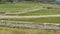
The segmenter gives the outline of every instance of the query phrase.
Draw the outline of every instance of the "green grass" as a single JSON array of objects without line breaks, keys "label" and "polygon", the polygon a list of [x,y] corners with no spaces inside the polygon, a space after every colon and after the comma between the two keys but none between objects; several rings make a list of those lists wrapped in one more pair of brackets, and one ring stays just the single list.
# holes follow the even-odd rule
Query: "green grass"
[{"label": "green grass", "polygon": [[36,3],[31,3],[27,4],[0,4],[0,10],[20,10],[28,8],[31,8],[36,6],[40,6],[40,4]]},{"label": "green grass", "polygon": [[43,6],[41,7],[46,6],[54,7],[55,9],[55,7],[59,8],[60,6],[48,4],[36,3],[29,3],[25,4],[27,3],[22,4],[20,3],[21,4],[17,3],[18,4],[0,4],[0,11],[3,10],[20,10],[33,7],[38,6],[40,7]]},{"label": "green grass", "polygon": [[60,10],[37,10],[39,11],[34,11],[25,13],[19,14],[7,14],[5,15],[9,15],[16,16],[14,15],[23,16],[27,16],[38,15],[49,15],[56,14],[60,14]]},{"label": "green grass", "polygon": [[56,30],[40,30],[30,29],[26,29],[18,28],[14,28],[4,27],[0,27],[0,34],[60,34],[60,31]]},{"label": "green grass", "polygon": [[16,18],[0,18],[0,20],[4,20],[13,21],[21,21],[28,22],[32,22],[43,23],[60,23],[60,17],[50,17],[46,18],[20,18],[22,19]]}]

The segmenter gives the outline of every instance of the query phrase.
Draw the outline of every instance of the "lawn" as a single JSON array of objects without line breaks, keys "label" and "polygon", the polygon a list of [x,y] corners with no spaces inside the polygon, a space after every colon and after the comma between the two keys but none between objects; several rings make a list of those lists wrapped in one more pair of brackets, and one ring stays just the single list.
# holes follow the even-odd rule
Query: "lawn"
[{"label": "lawn", "polygon": [[37,30],[31,29],[19,28],[15,28],[3,27],[0,26],[0,34],[60,34],[60,31],[56,30]]},{"label": "lawn", "polygon": [[29,12],[20,14],[7,14],[5,15],[9,15],[16,16],[14,15],[23,16],[31,16],[42,15],[49,15],[56,14],[60,14],[60,10],[49,10],[45,9],[47,10],[41,10]]},{"label": "lawn", "polygon": [[47,17],[49,18],[46,17],[44,18],[19,18],[21,19],[17,18],[0,18],[0,20],[4,20],[15,21],[21,21],[28,22],[32,22],[43,23],[60,23],[60,17]]}]

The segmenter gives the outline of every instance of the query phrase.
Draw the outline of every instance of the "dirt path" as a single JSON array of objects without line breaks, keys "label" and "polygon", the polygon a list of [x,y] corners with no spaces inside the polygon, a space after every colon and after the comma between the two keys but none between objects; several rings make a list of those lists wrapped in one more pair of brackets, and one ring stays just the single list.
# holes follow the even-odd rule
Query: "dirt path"
[{"label": "dirt path", "polygon": [[37,18],[48,17],[60,17],[60,14],[56,14],[58,15],[46,15],[34,16],[0,16],[0,18]]}]

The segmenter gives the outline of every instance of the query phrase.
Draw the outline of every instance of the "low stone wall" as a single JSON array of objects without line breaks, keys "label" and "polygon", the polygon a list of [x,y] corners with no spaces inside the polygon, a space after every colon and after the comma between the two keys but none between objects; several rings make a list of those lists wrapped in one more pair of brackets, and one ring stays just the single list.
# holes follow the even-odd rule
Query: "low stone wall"
[{"label": "low stone wall", "polygon": [[46,30],[60,30],[60,24],[47,23],[28,23],[24,22],[26,23],[22,22],[13,22],[7,21],[1,22],[0,20],[0,26],[6,26],[11,27],[15,28],[13,27],[18,28],[29,28],[34,29],[38,29],[43,30],[41,29]]}]

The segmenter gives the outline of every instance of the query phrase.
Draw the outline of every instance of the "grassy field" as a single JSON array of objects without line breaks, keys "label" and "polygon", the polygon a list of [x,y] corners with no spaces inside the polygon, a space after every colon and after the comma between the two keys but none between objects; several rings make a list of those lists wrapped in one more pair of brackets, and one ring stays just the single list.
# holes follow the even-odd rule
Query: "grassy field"
[{"label": "grassy field", "polygon": [[56,30],[39,30],[29,29],[19,28],[15,28],[3,27],[0,26],[0,34],[60,34],[60,31]]},{"label": "grassy field", "polygon": [[32,3],[28,4],[0,4],[0,10],[20,10],[28,8],[31,8],[36,6],[40,6],[40,4],[36,3]]},{"label": "grassy field", "polygon": [[54,7],[55,9],[55,7],[59,8],[60,6],[56,5],[47,4],[37,3],[26,3],[28,4],[24,3],[23,4],[21,3],[19,4],[0,4],[0,11],[3,10],[20,10],[33,7],[37,6],[41,7],[42,5],[42,7],[47,6]]},{"label": "grassy field", "polygon": [[41,15],[49,15],[56,14],[60,14],[60,10],[37,10],[39,11],[34,11],[25,13],[19,14],[7,14],[5,15],[9,15],[16,16],[14,15],[23,16],[30,16]]},{"label": "grassy field", "polygon": [[[25,29],[25,28],[10,28],[10,27],[4,27],[4,26],[0,26],[0,34],[60,34],[60,31],[57,30],[57,31],[56,30],[35,30],[35,29]],[[50,5],[48,3],[47,5],[44,4],[40,4],[40,3],[30,3],[30,4],[0,4],[0,11],[5,11],[5,10],[23,10],[23,9],[31,8],[36,6],[51,6],[51,7],[60,7],[60,6]],[[8,21],[24,21],[24,22],[37,22],[37,23],[42,22],[42,23],[60,23],[60,17],[48,17],[48,18],[26,18],[26,19],[25,18],[18,19],[18,18],[0,18],[0,20],[8,20]],[[48,15],[48,14],[60,14],[60,10],[38,10],[39,11],[29,12],[29,13],[18,14],[20,16],[22,15],[22,16],[29,16],[29,15]],[[13,15],[12,14],[7,14],[7,15],[12,15],[13,16],[14,14]],[[16,14],[15,14],[16,15]]]},{"label": "grassy field", "polygon": [[15,21],[21,21],[28,22],[32,22],[43,23],[60,23],[60,17],[50,17],[46,18],[20,18],[22,19],[16,18],[0,18],[0,20],[4,20]]}]

